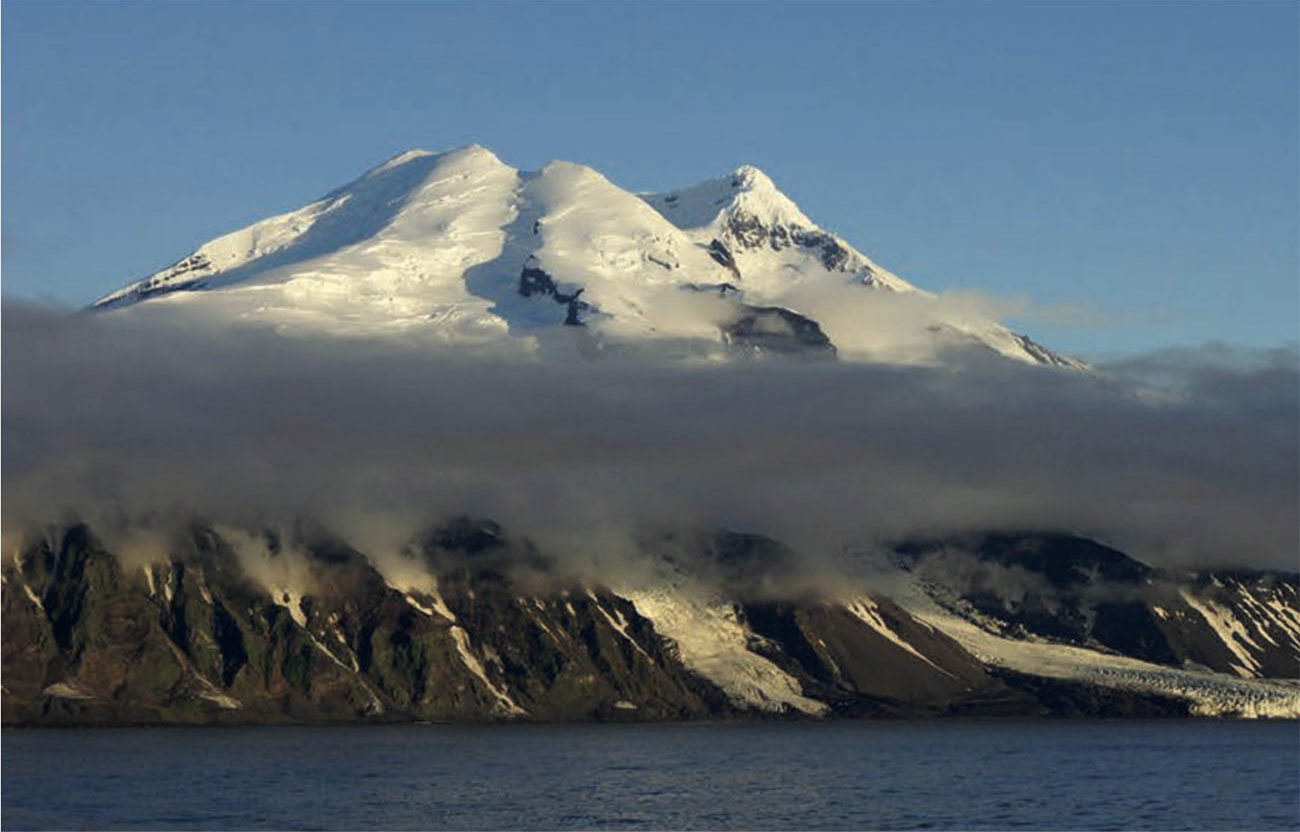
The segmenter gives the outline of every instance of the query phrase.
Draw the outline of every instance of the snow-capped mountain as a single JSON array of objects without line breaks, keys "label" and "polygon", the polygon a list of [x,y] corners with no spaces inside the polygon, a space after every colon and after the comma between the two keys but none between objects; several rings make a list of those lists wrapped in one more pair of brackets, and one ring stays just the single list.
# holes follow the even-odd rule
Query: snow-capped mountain
[{"label": "snow-capped mountain", "polygon": [[[793,418],[748,424],[724,416],[768,409],[777,396],[805,403],[789,379],[861,371],[934,377],[944,369],[762,363],[783,386],[752,406],[743,386],[720,393],[742,403],[735,411],[673,407],[638,385],[630,410],[537,409],[543,417],[497,423],[494,415],[538,398],[565,402],[567,390],[510,383],[476,417],[446,418],[474,396],[461,370],[439,385],[425,367],[394,373],[400,386],[452,392],[426,401],[344,385],[331,362],[299,388],[281,391],[302,365],[286,359],[288,369],[248,386],[243,364],[191,409],[175,405],[205,391],[201,379],[175,399],[155,398],[157,374],[75,373],[81,384],[54,384],[25,411],[34,425],[67,403],[69,413],[10,484],[39,517],[16,517],[0,559],[5,723],[660,719],[751,716],[1109,715],[1300,717],[1300,575],[1242,569],[1195,573],[1160,569],[1081,535],[1020,529],[977,499],[1009,477],[1041,489],[1072,476],[1027,433],[1024,469],[1000,452],[929,474],[894,460],[894,431],[943,409],[937,406],[866,424],[860,415],[917,388],[870,385],[869,407],[839,407],[851,421],[847,439],[810,454],[818,436]],[[474,379],[506,349],[530,355],[554,345],[708,358],[771,352],[814,358],[932,364],[962,346],[1026,364],[1083,366],[897,277],[813,222],[753,166],[682,190],[634,195],[587,167],[561,162],[521,173],[479,146],[440,154],[405,152],[310,205],[213,240],[171,266],[96,303],[110,316],[191,314],[228,326],[451,343],[455,349],[416,351],[422,359],[487,344],[490,361],[468,366]],[[833,518],[889,496],[881,517],[932,499],[960,502],[959,522],[920,519],[896,534],[853,523],[852,539],[834,539]],[[95,425],[84,410],[109,407],[101,388],[121,383],[127,392],[105,438],[53,452]],[[1084,386],[1096,373],[1046,373],[992,360],[996,374]],[[943,429],[949,445],[901,441],[899,455],[965,459],[950,450],[966,435]],[[654,459],[646,483],[607,503],[594,499]],[[890,453],[853,455],[863,435],[883,435]],[[718,486],[684,487],[710,469],[736,464]],[[89,483],[90,495],[52,514],[44,506]],[[112,369],[174,343],[148,339]],[[364,405],[335,420],[317,418],[349,397]],[[790,520],[773,529],[744,528],[767,512]],[[645,428],[684,408],[688,418],[650,435]],[[957,498],[934,493],[972,467]],[[757,367],[707,366],[730,380]],[[832,469],[824,479],[792,477],[795,468]],[[712,465],[684,461],[717,443]],[[158,446],[158,464],[126,465]],[[254,401],[221,419],[225,400]],[[149,487],[127,491],[122,467]],[[540,374],[532,359],[518,363],[529,380]],[[718,509],[696,506],[728,490]],[[306,497],[281,492],[303,479]],[[943,425],[969,421],[969,405]],[[187,380],[195,361],[174,361]]]},{"label": "snow-capped mountain", "polygon": [[[313,203],[214,239],[172,265],[96,301],[95,307],[183,304],[218,317],[298,331],[372,335],[394,333],[462,342],[506,341],[527,348],[564,325],[579,326],[595,344],[675,343],[694,352],[776,351],[906,362],[929,362],[945,346],[981,344],[1016,361],[1079,366],[986,318],[952,312],[934,297],[883,269],[842,239],[818,227],[761,172],[750,166],[695,186],[656,194],[628,193],[588,166],[555,161],[534,172],[517,171],[480,146],[441,153],[414,150],[400,154]],[[856,307],[877,314],[853,315]]]}]

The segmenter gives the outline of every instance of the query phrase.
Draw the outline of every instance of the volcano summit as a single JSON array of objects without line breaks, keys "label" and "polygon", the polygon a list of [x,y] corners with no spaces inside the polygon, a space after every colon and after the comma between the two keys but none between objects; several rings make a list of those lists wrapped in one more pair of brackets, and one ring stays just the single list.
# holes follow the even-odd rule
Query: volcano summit
[{"label": "volcano summit", "polygon": [[636,194],[623,190],[590,167],[555,161],[534,172],[520,172],[476,145],[444,153],[406,151],[305,207],[216,238],[170,266],[99,299],[94,307],[106,309],[141,303],[195,307],[213,315],[295,331],[358,335],[397,334],[463,343],[514,342],[527,349],[562,326],[581,327],[588,346],[675,345],[680,352],[703,355],[759,351],[917,363],[932,362],[944,348],[976,345],[1021,362],[1080,366],[966,307],[957,309],[878,266],[841,238],[818,227],[759,170],[746,164],[725,177],[664,193]]}]

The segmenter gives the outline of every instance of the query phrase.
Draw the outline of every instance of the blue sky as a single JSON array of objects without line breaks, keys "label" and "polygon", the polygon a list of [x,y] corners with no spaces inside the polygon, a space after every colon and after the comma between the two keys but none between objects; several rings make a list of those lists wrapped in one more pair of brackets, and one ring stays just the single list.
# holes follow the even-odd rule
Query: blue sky
[{"label": "blue sky", "polygon": [[509,3],[58,3],[8,0],[0,8],[3,195],[3,293],[81,304],[180,257],[206,239],[310,201],[403,148],[444,149],[477,141],[524,170],[558,157],[592,165],[626,188],[661,190],[720,175],[745,161],[760,166],[811,216],[885,266],[924,288],[974,290],[1033,302],[1036,311],[1011,322],[1052,346],[1088,356],[1215,340],[1265,347],[1297,340],[1300,314],[1300,5],[1293,3]]}]

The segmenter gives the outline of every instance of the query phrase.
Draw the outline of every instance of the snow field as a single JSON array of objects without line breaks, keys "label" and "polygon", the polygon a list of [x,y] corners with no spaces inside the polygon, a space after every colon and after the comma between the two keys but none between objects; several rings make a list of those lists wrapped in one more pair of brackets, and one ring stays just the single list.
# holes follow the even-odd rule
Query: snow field
[{"label": "snow field", "polygon": [[[1033,363],[1038,360],[1014,335],[982,309],[923,292],[869,260],[846,242],[821,230],[758,169],[745,165],[725,177],[663,194],[632,194],[587,166],[550,162],[539,171],[520,173],[477,144],[444,153],[405,151],[313,203],[216,238],[175,264],[103,298],[96,305],[119,309],[147,297],[146,307],[164,314],[179,309],[214,320],[266,326],[282,331],[349,337],[409,337],[469,344],[515,343],[526,351],[535,350],[538,333],[561,326],[568,306],[545,294],[524,298],[517,289],[525,262],[545,270],[565,297],[582,292],[583,322],[594,337],[622,344],[673,339],[705,345],[721,344],[720,325],[738,314],[738,300],[753,306],[784,306],[819,321],[844,358],[914,363],[931,361],[945,344],[980,343],[1012,359]],[[769,228],[784,241],[779,247],[736,239],[736,222],[762,237]],[[739,269],[739,277],[708,253],[715,240],[725,242]],[[698,288],[724,284],[739,290],[727,299]],[[823,260],[828,246],[836,251],[833,261]]]}]

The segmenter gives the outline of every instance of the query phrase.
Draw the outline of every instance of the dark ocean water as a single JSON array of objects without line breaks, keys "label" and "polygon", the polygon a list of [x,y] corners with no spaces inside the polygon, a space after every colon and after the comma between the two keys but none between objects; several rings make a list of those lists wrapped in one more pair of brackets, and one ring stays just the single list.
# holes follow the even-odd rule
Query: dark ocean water
[{"label": "dark ocean water", "polygon": [[3,829],[59,828],[208,829],[522,829],[792,829],[993,828],[1082,829],[1300,829],[1300,726],[1294,723],[1067,721],[870,722],[625,725],[407,726],[5,730],[0,738]]}]

